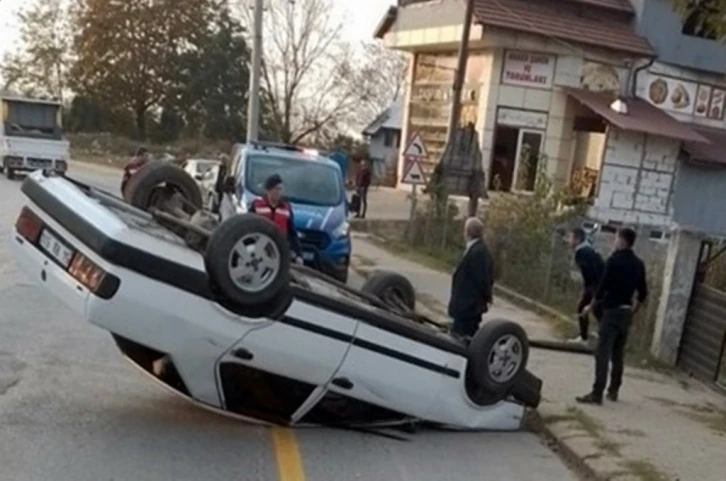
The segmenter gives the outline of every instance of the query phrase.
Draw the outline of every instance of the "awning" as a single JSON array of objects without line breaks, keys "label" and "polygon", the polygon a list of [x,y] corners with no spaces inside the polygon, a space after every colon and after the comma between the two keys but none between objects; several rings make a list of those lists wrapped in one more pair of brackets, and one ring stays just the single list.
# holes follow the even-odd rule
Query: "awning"
[{"label": "awning", "polygon": [[707,139],[708,143],[694,142],[688,142],[684,144],[684,149],[689,155],[691,161],[706,163],[726,165],[726,131],[717,129],[700,126],[693,126],[694,130]]},{"label": "awning", "polygon": [[584,105],[609,123],[623,130],[632,131],[661,136],[681,140],[687,142],[709,142],[706,138],[698,133],[688,124],[681,122],[641,98],[627,99],[628,114],[621,114],[611,109],[610,106],[613,100],[612,96],[608,94],[598,93],[582,89],[563,87],[563,91]]}]

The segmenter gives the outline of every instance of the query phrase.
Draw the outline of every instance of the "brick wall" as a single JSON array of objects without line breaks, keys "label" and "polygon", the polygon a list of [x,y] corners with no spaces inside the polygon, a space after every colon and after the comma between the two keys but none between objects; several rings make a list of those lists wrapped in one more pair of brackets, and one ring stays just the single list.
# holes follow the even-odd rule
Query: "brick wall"
[{"label": "brick wall", "polygon": [[611,221],[660,227],[671,225],[672,209],[672,191],[680,144],[677,140],[610,128],[607,136],[598,195],[590,215],[600,221],[606,223]]}]

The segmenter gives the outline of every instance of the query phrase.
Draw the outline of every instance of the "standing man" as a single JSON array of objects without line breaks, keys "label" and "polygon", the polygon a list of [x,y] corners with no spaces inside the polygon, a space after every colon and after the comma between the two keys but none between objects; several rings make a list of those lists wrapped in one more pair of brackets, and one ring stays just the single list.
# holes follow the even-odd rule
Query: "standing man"
[{"label": "standing man", "polygon": [[493,263],[491,255],[483,239],[484,229],[482,222],[477,217],[470,217],[465,221],[464,232],[466,246],[463,257],[455,269],[452,279],[451,293],[448,308],[448,314],[453,319],[452,334],[464,338],[474,336],[482,319],[482,315],[488,311],[488,306],[492,303],[493,275]]},{"label": "standing man", "polygon": [[[579,336],[571,341],[573,342],[587,342],[589,332],[589,315],[582,313],[585,308],[591,304],[599,284],[604,272],[605,264],[601,256],[592,246],[587,240],[585,232],[582,228],[575,228],[570,231],[568,242],[571,248],[574,252],[574,260],[579,269],[582,278],[583,286],[583,292],[577,309],[579,324]],[[593,309],[593,315],[599,323],[602,313],[601,305],[596,305]]]},{"label": "standing man", "polygon": [[295,227],[292,208],[290,204],[283,199],[283,188],[281,176],[277,174],[272,174],[265,182],[264,187],[266,192],[264,196],[253,200],[249,208],[249,212],[258,214],[268,219],[274,223],[287,238],[293,255],[294,261],[299,264],[303,264],[302,251],[297,231]]},{"label": "standing man", "polygon": [[607,398],[612,401],[617,401],[622,381],[626,341],[632,318],[647,297],[646,273],[644,264],[635,254],[632,249],[636,239],[635,230],[628,228],[620,228],[617,233],[615,241],[615,251],[607,260],[604,274],[591,304],[582,311],[583,316],[593,310],[595,305],[601,304],[603,311],[596,354],[595,382],[589,394],[576,398],[578,403],[602,405],[607,379],[609,365],[612,360],[612,368]]},{"label": "standing man", "polygon": [[361,205],[358,214],[354,217],[365,218],[367,207],[367,194],[371,183],[372,177],[370,169],[366,160],[360,160],[360,168],[356,176],[356,189],[359,195]]},{"label": "standing man", "polygon": [[133,174],[146,164],[149,160],[149,153],[145,147],[142,146],[137,148],[135,155],[129,161],[124,168],[121,186],[122,196],[129,179]]}]

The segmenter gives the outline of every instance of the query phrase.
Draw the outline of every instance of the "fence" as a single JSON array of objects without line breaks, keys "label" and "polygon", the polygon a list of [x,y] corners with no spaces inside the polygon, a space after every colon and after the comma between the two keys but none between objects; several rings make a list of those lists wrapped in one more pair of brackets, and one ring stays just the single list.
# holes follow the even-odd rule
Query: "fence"
[{"label": "fence", "polygon": [[[558,311],[575,320],[576,309],[582,290],[581,278],[563,234],[570,228],[583,223],[585,206],[565,207],[564,194],[553,191],[551,184],[543,183],[530,195],[498,195],[480,216],[485,224],[485,238],[495,260],[495,276],[497,283]],[[431,201],[423,200],[409,224],[406,233],[388,241],[398,243],[399,247],[428,255],[448,266],[454,266],[461,257],[464,248],[463,219],[459,218],[458,208],[451,202],[445,209]],[[650,292],[649,301],[635,319],[629,343],[629,352],[645,355],[649,352],[661,289],[663,272],[668,243],[650,241],[647,235],[640,235],[635,249],[646,264]],[[594,247],[604,258],[610,253],[615,234],[601,232],[594,235]]]}]

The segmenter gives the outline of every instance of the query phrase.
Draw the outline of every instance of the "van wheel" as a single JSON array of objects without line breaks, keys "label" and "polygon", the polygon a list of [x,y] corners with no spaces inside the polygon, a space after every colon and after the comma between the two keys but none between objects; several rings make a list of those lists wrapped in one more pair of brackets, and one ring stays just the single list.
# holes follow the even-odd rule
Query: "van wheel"
[{"label": "van wheel", "polygon": [[415,289],[409,280],[400,274],[394,272],[382,270],[377,270],[371,274],[362,286],[361,291],[377,297],[392,308],[399,309],[403,306],[412,311],[415,309],[416,300]]},{"label": "van wheel", "polygon": [[210,279],[226,298],[241,307],[257,306],[268,302],[289,286],[290,276],[290,253],[288,244],[278,228],[269,220],[254,214],[240,214],[227,219],[215,229],[207,244],[205,263]]},{"label": "van wheel", "polygon": [[473,380],[486,390],[493,393],[501,393],[508,392],[518,379],[521,373],[525,370],[528,359],[529,350],[528,339],[525,331],[519,324],[504,320],[492,320],[483,324],[474,336],[469,346],[469,369]]},{"label": "van wheel", "polygon": [[159,161],[152,161],[145,165],[128,179],[124,192],[124,199],[133,206],[146,211],[155,208],[163,210],[166,205],[170,204],[174,194],[180,194],[186,202],[180,208],[189,215],[203,208],[202,195],[198,186],[194,179],[178,166],[173,164]]}]

